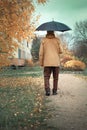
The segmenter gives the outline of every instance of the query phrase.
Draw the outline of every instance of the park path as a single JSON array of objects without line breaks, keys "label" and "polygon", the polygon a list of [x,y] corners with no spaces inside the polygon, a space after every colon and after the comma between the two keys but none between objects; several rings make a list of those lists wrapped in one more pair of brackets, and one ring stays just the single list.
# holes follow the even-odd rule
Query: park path
[{"label": "park path", "polygon": [[[48,110],[50,110],[49,112],[52,117],[50,117],[47,121],[48,126],[51,126],[57,128],[59,130],[87,130],[87,80],[77,77],[72,74],[60,74],[59,79],[59,86],[58,95],[52,95],[48,97],[46,97],[48,101],[49,100],[51,101],[47,103]],[[51,89],[52,87],[52,77],[51,79]]]}]

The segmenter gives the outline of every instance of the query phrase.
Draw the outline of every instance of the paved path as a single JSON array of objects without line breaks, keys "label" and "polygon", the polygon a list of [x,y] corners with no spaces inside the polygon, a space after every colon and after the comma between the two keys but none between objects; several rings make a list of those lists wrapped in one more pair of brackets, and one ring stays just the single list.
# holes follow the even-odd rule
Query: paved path
[{"label": "paved path", "polygon": [[[52,101],[48,103],[47,104],[48,108],[51,109],[53,108],[55,110],[50,111],[50,115],[52,115],[52,117],[46,122],[48,122],[48,126],[53,126],[57,128],[59,130],[87,130],[87,80],[82,79],[72,75],[73,74],[60,74],[59,81],[59,94],[55,96],[52,95],[46,98]],[[52,78],[51,80],[51,89],[52,87]]]}]

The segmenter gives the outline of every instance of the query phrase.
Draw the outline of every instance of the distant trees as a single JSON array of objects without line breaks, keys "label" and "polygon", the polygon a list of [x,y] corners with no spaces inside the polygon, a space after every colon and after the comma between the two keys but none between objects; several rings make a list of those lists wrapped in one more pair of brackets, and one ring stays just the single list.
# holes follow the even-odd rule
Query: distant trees
[{"label": "distant trees", "polygon": [[[33,37],[33,33],[35,29],[35,22],[37,21],[37,17],[33,19],[33,14],[35,10],[34,0],[0,0],[0,66],[3,66],[9,64],[8,61],[8,57],[11,57],[13,55],[13,51],[15,50],[18,45],[17,41],[19,41],[19,42],[23,40],[24,39],[30,40],[31,37]],[[36,2],[40,3],[44,3],[47,1],[45,0],[36,0]],[[16,39],[18,40],[15,40]]]},{"label": "distant trees", "polygon": [[75,38],[77,42],[80,41],[81,41],[85,44],[87,45],[87,20],[83,20],[85,21],[76,22],[75,27]]},{"label": "distant trees", "polygon": [[36,36],[33,41],[32,44],[31,50],[32,60],[35,62],[39,60],[39,53],[40,43],[41,39],[40,38]]},{"label": "distant trees", "polygon": [[76,22],[75,27],[74,36],[74,40],[73,49],[76,56],[81,57],[87,57],[87,20],[83,20],[85,21]]}]

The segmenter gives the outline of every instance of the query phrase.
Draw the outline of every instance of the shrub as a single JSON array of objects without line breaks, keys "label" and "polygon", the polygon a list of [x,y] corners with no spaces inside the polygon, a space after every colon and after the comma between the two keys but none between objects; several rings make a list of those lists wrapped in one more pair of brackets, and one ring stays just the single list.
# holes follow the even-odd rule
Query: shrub
[{"label": "shrub", "polygon": [[64,56],[66,57],[62,58],[61,63],[63,64],[67,62],[68,61],[72,60],[73,58],[69,56]]},{"label": "shrub", "polygon": [[62,59],[61,57],[61,67],[63,68],[65,63],[68,61],[75,59],[74,58],[74,57],[69,55],[65,55],[65,57],[64,55]]},{"label": "shrub", "polygon": [[79,59],[87,65],[87,58],[83,57],[79,57],[81,58],[77,58]]},{"label": "shrub", "polygon": [[84,70],[86,67],[85,63],[81,61],[77,60],[69,60],[71,61],[67,61],[64,65],[64,68],[71,70]]}]

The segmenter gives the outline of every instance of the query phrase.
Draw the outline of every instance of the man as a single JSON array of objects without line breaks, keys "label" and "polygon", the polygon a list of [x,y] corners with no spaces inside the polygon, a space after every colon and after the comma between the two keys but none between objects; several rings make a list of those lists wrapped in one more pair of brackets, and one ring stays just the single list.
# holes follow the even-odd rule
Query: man
[{"label": "man", "polygon": [[51,73],[53,73],[53,87],[52,91],[53,95],[56,95],[57,94],[58,84],[59,69],[60,63],[60,55],[62,52],[61,43],[60,39],[55,37],[54,32],[55,31],[47,31],[47,34],[45,38],[43,38],[41,43],[39,53],[39,57],[40,65],[44,67],[44,83],[46,94],[46,96],[49,96],[50,94],[50,86],[49,81]]}]

